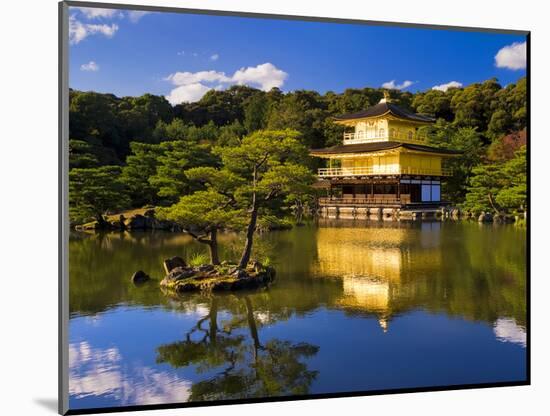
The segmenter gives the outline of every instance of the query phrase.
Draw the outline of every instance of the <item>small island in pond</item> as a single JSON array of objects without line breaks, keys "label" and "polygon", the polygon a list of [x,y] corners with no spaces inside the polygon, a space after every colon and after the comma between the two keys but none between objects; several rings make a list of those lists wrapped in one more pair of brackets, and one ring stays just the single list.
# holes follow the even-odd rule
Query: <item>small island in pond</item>
[{"label": "small island in pond", "polygon": [[266,287],[275,279],[275,270],[268,265],[264,265],[257,261],[252,262],[242,269],[236,264],[230,264],[226,262],[217,265],[207,264],[193,267],[188,265],[179,257],[175,257],[164,261],[164,264],[167,274],[160,283],[161,288],[169,292],[183,293],[184,292],[207,291],[233,291],[245,289],[254,289]]}]

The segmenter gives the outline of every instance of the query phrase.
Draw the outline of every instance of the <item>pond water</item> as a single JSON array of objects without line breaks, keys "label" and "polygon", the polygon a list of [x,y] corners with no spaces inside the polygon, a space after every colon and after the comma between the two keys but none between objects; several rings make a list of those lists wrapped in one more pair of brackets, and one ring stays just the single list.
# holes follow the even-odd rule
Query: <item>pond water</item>
[{"label": "pond water", "polygon": [[[264,234],[257,237],[254,255],[261,260],[268,258],[277,269],[276,282],[267,290],[239,294],[167,296],[160,291],[158,281],[163,277],[162,260],[175,254],[188,258],[206,249],[185,235],[168,233],[72,234],[69,245],[70,271],[69,384],[71,409],[360,391],[431,386],[518,381],[526,379],[526,231],[513,226],[490,226],[464,222],[380,223],[329,221],[285,231]],[[221,259],[237,259],[243,243],[240,236],[227,234],[221,236]],[[140,268],[158,280],[136,287],[130,281],[131,275]]]}]

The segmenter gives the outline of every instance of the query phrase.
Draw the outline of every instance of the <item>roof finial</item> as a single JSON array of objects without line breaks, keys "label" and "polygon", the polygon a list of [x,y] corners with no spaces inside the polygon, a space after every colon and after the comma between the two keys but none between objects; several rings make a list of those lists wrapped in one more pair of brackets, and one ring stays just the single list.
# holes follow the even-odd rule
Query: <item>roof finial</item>
[{"label": "roof finial", "polygon": [[384,97],[380,100],[380,103],[387,103],[391,101],[389,92],[386,90],[384,90],[383,93]]}]

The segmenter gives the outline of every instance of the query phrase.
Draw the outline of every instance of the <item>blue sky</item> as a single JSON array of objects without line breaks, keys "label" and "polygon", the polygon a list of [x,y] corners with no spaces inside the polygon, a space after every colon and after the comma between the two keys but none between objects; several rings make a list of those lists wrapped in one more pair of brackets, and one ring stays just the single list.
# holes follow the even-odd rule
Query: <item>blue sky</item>
[{"label": "blue sky", "polygon": [[267,90],[276,85],[284,91],[300,89],[341,92],[347,88],[393,86],[413,92],[439,86],[443,88],[450,83],[465,85],[496,77],[503,86],[525,75],[525,37],[516,35],[466,32],[426,29],[276,20],[167,13],[132,12],[113,9],[82,9],[70,8],[70,86],[75,89],[108,92],[121,96],[149,93],[167,96],[173,104],[183,101],[196,101],[211,88],[223,89],[236,84],[244,84]]}]

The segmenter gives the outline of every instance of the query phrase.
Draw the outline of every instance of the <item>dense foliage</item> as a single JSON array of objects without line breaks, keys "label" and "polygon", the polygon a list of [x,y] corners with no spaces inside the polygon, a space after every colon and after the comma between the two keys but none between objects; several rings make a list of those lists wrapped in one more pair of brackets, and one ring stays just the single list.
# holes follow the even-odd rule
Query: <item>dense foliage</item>
[{"label": "dense foliage", "polygon": [[[140,97],[117,97],[113,95],[70,90],[70,163],[72,184],[70,198],[72,222],[77,222],[97,216],[97,212],[114,211],[124,205],[135,207],[150,205],[168,206],[202,188],[189,178],[186,172],[199,167],[224,168],[223,155],[241,147],[245,137],[253,137],[256,131],[278,131],[289,129],[299,132],[294,139],[304,148],[317,148],[341,143],[343,128],[331,122],[331,116],[362,110],[377,103],[383,96],[383,90],[378,88],[349,89],[340,94],[329,91],[323,94],[313,91],[301,90],[285,93],[275,88],[267,92],[244,86],[235,86],[222,91],[209,91],[199,102],[178,104],[173,108],[164,97],[147,94]],[[517,178],[499,179],[493,184],[501,195],[498,206],[491,203],[488,188],[479,184],[475,178],[492,169],[499,170],[499,177],[510,175],[513,170],[506,162],[516,163],[515,168],[525,174],[525,154],[517,153],[525,144],[527,79],[523,78],[516,83],[503,87],[494,79],[460,88],[451,88],[446,91],[431,90],[414,94],[397,90],[391,90],[392,100],[398,105],[437,118],[437,122],[428,129],[430,145],[463,150],[462,156],[450,162],[456,173],[443,188],[443,198],[473,210],[500,208],[507,211],[526,209],[525,193]],[[103,174],[101,168],[107,166],[118,188],[116,192],[109,192],[94,212],[89,208],[93,201],[85,201],[79,196],[88,188],[98,188],[97,176]],[[271,208],[281,213],[292,208],[295,212],[302,212],[304,203],[311,201],[311,192],[297,189],[273,202]],[[313,172],[322,163],[319,159],[303,158],[299,163]]]},{"label": "dense foliage", "polygon": [[[205,189],[182,197],[179,202],[168,208],[159,210],[160,217],[175,221],[199,241],[209,245],[212,263],[219,263],[217,252],[217,231],[223,229],[240,228],[244,229],[246,223],[246,242],[239,264],[241,268],[245,268],[249,261],[258,218],[264,214],[273,212],[273,203],[286,197],[304,192],[314,181],[314,176],[304,164],[307,154],[307,148],[299,142],[300,134],[294,130],[259,130],[243,138],[237,146],[216,147],[213,152],[220,157],[222,166],[218,168],[204,166],[190,169],[184,172],[189,181],[202,185]],[[240,219],[246,219],[239,224]]]}]

